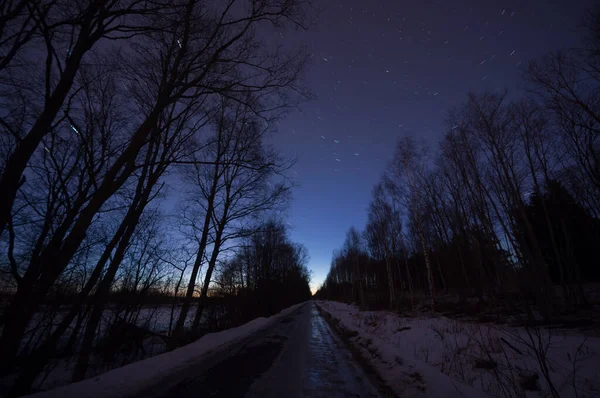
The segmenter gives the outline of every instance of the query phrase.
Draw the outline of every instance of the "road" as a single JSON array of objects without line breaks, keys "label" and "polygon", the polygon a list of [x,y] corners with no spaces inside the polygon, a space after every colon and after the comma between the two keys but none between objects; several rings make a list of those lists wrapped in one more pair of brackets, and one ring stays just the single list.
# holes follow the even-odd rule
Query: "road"
[{"label": "road", "polygon": [[233,397],[374,397],[380,396],[376,388],[345,346],[331,329],[312,302],[307,302],[292,313],[221,354],[203,361],[176,375],[179,380],[162,383],[139,395],[139,398],[155,397],[160,398]]}]

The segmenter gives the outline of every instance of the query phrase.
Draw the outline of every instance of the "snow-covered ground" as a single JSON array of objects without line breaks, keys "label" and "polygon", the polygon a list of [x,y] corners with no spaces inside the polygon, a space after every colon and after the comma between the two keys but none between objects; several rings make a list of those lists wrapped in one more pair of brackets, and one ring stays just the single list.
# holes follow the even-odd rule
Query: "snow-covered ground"
[{"label": "snow-covered ground", "polygon": [[370,362],[387,384],[401,397],[486,397],[539,397],[554,396],[550,389],[554,388],[555,397],[600,397],[600,337],[584,336],[581,332],[570,330],[527,329],[488,324],[467,323],[443,317],[424,316],[409,318],[382,311],[359,311],[356,307],[338,302],[318,301],[318,306],[333,317],[349,339]]},{"label": "snow-covered ground", "polygon": [[172,375],[209,355],[216,354],[257,331],[267,327],[280,318],[292,312],[302,304],[297,304],[282,311],[278,314],[268,318],[258,318],[241,326],[216,333],[207,334],[195,342],[183,347],[137,362],[122,367],[88,379],[51,390],[38,393],[31,396],[38,398],[61,397],[111,398],[132,396],[151,385],[159,383],[161,379]]}]

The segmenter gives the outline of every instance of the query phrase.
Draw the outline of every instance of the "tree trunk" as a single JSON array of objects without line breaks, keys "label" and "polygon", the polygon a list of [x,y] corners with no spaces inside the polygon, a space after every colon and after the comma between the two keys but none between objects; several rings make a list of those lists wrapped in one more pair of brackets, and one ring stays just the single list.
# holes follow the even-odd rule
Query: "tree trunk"
[{"label": "tree trunk", "polygon": [[215,241],[213,247],[213,249],[204,280],[204,281],[195,316],[193,321],[192,330],[197,331],[198,330],[204,307],[206,302],[208,289],[210,284],[211,277],[215,267],[219,252],[221,243],[222,234],[224,228],[219,227]]},{"label": "tree trunk", "polygon": [[187,290],[175,329],[175,334],[182,334],[184,329],[185,323],[189,310],[195,289],[196,282],[207,244],[211,221],[214,209],[214,202],[217,192],[218,184],[221,172],[219,167],[222,154],[221,151],[221,130],[219,129],[217,152],[217,158],[215,162],[215,168],[212,181],[211,190],[207,199],[207,207],[202,232],[202,234],[197,253],[188,284]]},{"label": "tree trunk", "polygon": [[79,311],[77,317],[76,323],[74,328],[69,338],[66,343],[63,351],[63,355],[69,356],[75,352],[76,348],[77,338],[78,336],[84,321],[88,313],[88,309],[84,307],[83,311]]},{"label": "tree trunk", "polygon": [[185,270],[187,267],[187,263],[186,261],[186,266],[182,269],[178,280],[176,285],[174,294],[176,299],[171,307],[169,324],[168,333],[169,336],[172,336],[173,326],[174,314],[175,308],[179,301],[178,297],[180,288],[182,283]]},{"label": "tree trunk", "polygon": [[[135,222],[129,225],[117,248],[114,256],[93,298],[93,308],[85,329],[84,335],[79,355],[74,368],[72,381],[75,382],[83,380],[86,374],[93,347],[94,340],[106,305],[108,301],[111,286],[128,247],[129,243],[137,225],[138,217]],[[141,215],[141,209],[138,214]]]},{"label": "tree trunk", "polygon": [[441,287],[442,290],[447,292],[447,286],[444,275],[442,267],[440,261],[439,256],[435,256],[437,265],[438,267],[438,271],[440,275]]},{"label": "tree trunk", "polygon": [[417,205],[417,227],[423,251],[427,271],[428,285],[429,283],[430,299],[431,311],[434,312],[435,310],[435,289],[432,268],[431,262],[428,249],[426,243],[424,232],[422,226],[420,211],[420,207]]},{"label": "tree trunk", "polygon": [[406,247],[403,243],[404,249],[402,250],[403,254],[405,267],[407,278],[409,293],[411,309],[414,309],[414,298],[413,294],[412,277],[410,271]]},{"label": "tree trunk", "polygon": [[385,260],[388,277],[389,297],[389,303],[390,309],[394,309],[396,300],[395,299],[395,293],[393,277],[392,269],[390,260],[388,255],[386,253],[385,257]]},{"label": "tree trunk", "polygon": [[22,339],[29,324],[32,316],[31,315],[38,308],[39,303],[32,302],[32,298],[25,295],[24,292],[28,287],[22,285],[17,291],[11,303],[6,309],[4,313],[4,317],[6,321],[0,341],[0,357],[3,359],[0,362],[0,375],[5,375],[14,370],[15,361],[19,352]]}]

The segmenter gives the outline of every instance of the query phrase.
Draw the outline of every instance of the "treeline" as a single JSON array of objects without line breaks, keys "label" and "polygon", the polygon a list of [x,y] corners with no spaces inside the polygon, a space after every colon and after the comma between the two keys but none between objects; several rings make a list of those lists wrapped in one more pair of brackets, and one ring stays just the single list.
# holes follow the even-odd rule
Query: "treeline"
[{"label": "treeline", "polygon": [[402,309],[424,304],[432,310],[441,307],[440,295],[457,297],[462,304],[475,301],[480,310],[486,307],[527,314],[531,319],[548,318],[587,306],[586,284],[600,281],[599,253],[600,241],[600,50],[600,11],[586,14],[586,34],[582,46],[550,54],[530,63],[524,74],[530,92],[520,98],[509,100],[506,93],[469,94],[467,101],[449,113],[446,120],[447,129],[435,151],[409,137],[399,139],[395,153],[381,181],[374,189],[365,230],[349,229],[343,248],[335,253],[329,273],[317,295],[324,298],[356,302],[363,306]]},{"label": "treeline", "polygon": [[[230,271],[233,258],[251,267],[238,274],[221,294],[254,296],[262,306],[247,308],[249,312],[267,314],[278,309],[264,304],[267,296],[281,304],[305,300],[308,281],[302,250],[287,241],[280,224],[262,221],[285,203],[292,187],[283,174],[290,164],[264,144],[264,138],[284,112],[304,98],[301,75],[307,58],[305,52],[260,39],[260,35],[281,36],[276,31],[306,26],[306,0],[272,1],[133,0],[115,1],[89,1],[29,0],[4,2],[0,9],[0,312],[0,378],[17,372],[9,394],[23,394],[62,359],[75,354],[72,381],[88,376],[98,338],[115,324],[136,330],[143,307],[158,297],[178,297],[171,309],[168,336],[182,342],[199,333],[204,310],[215,281],[222,277],[222,262]],[[259,252],[250,248],[259,243],[283,252],[272,257],[249,258]],[[279,240],[265,236],[277,230]]]},{"label": "treeline", "polygon": [[310,299],[312,295],[309,284],[311,276],[307,266],[309,257],[307,249],[303,246],[289,241],[284,223],[270,221],[264,225],[260,231],[245,239],[242,248],[231,258],[225,261],[218,277],[215,281],[215,296],[223,299],[229,325],[234,325],[261,316],[269,316],[299,302]]}]

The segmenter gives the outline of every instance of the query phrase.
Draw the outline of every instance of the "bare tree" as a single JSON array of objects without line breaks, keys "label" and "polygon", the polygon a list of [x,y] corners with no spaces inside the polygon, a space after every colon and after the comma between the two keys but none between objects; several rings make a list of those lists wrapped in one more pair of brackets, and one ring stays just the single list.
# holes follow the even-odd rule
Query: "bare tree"
[{"label": "bare tree", "polygon": [[[262,99],[260,103],[245,103],[258,115],[275,112],[292,103],[287,93],[298,89],[297,84],[304,60],[297,53],[287,55],[270,51],[260,45],[253,35],[253,28],[262,24],[299,22],[301,2],[262,2],[247,10],[247,15],[241,15],[232,9],[233,1],[215,10],[204,9],[193,0],[159,10],[163,13],[147,21],[152,29],[144,30],[144,35],[134,36],[135,45],[128,49],[128,57],[111,81],[122,86],[120,108],[135,115],[121,124],[115,124],[114,106],[107,119],[111,122],[98,132],[101,137],[107,130],[119,137],[119,152],[105,151],[91,153],[97,163],[87,164],[83,188],[63,219],[49,218],[56,227],[40,239],[34,255],[30,257],[23,275],[15,275],[15,280],[19,280],[16,292],[5,312],[0,348],[4,360],[2,370],[6,372],[17,353],[24,330],[46,295],[67,267],[80,247],[92,225],[110,206],[118,204],[114,195],[126,187],[135,185],[136,174],[149,164],[162,168],[182,160],[170,157],[147,158],[153,152],[152,145],[165,149],[168,145],[184,148],[191,146],[194,137],[212,108],[211,102],[215,93],[243,103],[249,92]],[[98,126],[79,124],[85,117],[76,117],[79,110],[71,107],[61,122],[84,141],[91,142],[89,130]],[[15,197],[10,192],[22,173],[20,159],[14,168],[10,160],[3,170],[10,186],[2,193],[8,195],[8,215]],[[101,19],[110,14],[101,6],[99,11],[90,5],[90,17],[95,25],[98,11]],[[95,97],[82,102],[94,102],[94,112],[102,111]],[[73,96],[74,100],[83,94],[77,90]],[[103,76],[97,80],[105,82],[110,80]],[[29,147],[24,145],[22,150],[27,152]],[[46,146],[41,153],[51,150]]]},{"label": "bare tree", "polygon": [[[4,12],[0,21],[1,40],[7,44],[9,49],[0,62],[1,83],[0,94],[11,103],[1,120],[0,128],[11,137],[10,150],[5,152],[5,161],[1,169],[0,186],[0,235],[5,230],[18,189],[26,180],[24,173],[28,163],[44,138],[51,130],[69,95],[73,91],[77,73],[90,51],[102,41],[129,38],[160,27],[148,22],[166,9],[167,2],[132,1],[84,2],[77,7],[57,1],[10,2],[2,7]],[[29,84],[32,75],[39,78],[39,84]],[[12,65],[17,59],[21,59],[17,65]],[[24,68],[32,61],[34,66]]]},{"label": "bare tree", "polygon": [[290,184],[285,181],[281,183],[268,181],[274,176],[279,175],[288,167],[274,152],[264,147],[263,141],[264,129],[260,127],[260,122],[255,120],[242,108],[236,106],[233,123],[229,128],[226,137],[228,149],[225,154],[223,173],[219,182],[221,188],[217,194],[217,201],[212,213],[212,249],[192,327],[194,329],[198,328],[211,279],[218,257],[223,247],[230,241],[253,232],[248,226],[249,221],[267,211],[273,210],[283,204],[289,196]]},{"label": "bare tree", "polygon": [[394,213],[391,206],[386,200],[383,184],[378,184],[373,191],[373,200],[369,206],[368,221],[365,231],[365,238],[370,249],[371,256],[377,259],[381,259],[385,262],[389,288],[389,302],[390,308],[394,308],[396,301],[396,288],[394,284],[394,276],[392,264],[398,252],[396,239],[397,233],[394,229],[394,219],[400,216]]},{"label": "bare tree", "polygon": [[600,110],[597,99],[598,86],[600,85],[600,59],[598,55],[597,19],[600,12],[596,9],[587,15],[585,27],[586,38],[583,48],[579,48],[551,53],[539,60],[530,62],[526,75],[532,92],[542,100],[548,111],[551,120],[560,137],[560,144],[564,148],[566,157],[560,161],[571,167],[574,181],[584,200],[597,217],[600,213],[598,200],[600,187],[600,130],[597,126],[600,122]]},{"label": "bare tree", "polygon": [[424,146],[419,147],[417,143],[411,138],[405,138],[398,141],[397,148],[392,165],[393,169],[393,175],[398,183],[403,183],[407,190],[407,196],[406,205],[408,216],[415,221],[426,265],[430,296],[431,311],[435,311],[435,290],[432,266],[425,236],[424,225],[422,220],[423,202],[423,182],[425,178],[429,160],[427,150]]},{"label": "bare tree", "polygon": [[352,299],[358,302],[361,308],[366,308],[365,289],[363,281],[361,269],[364,265],[361,266],[361,262],[360,255],[363,250],[362,239],[360,234],[356,228],[352,227],[347,231],[344,246],[344,254],[349,258],[352,263],[351,284],[352,282]]}]

